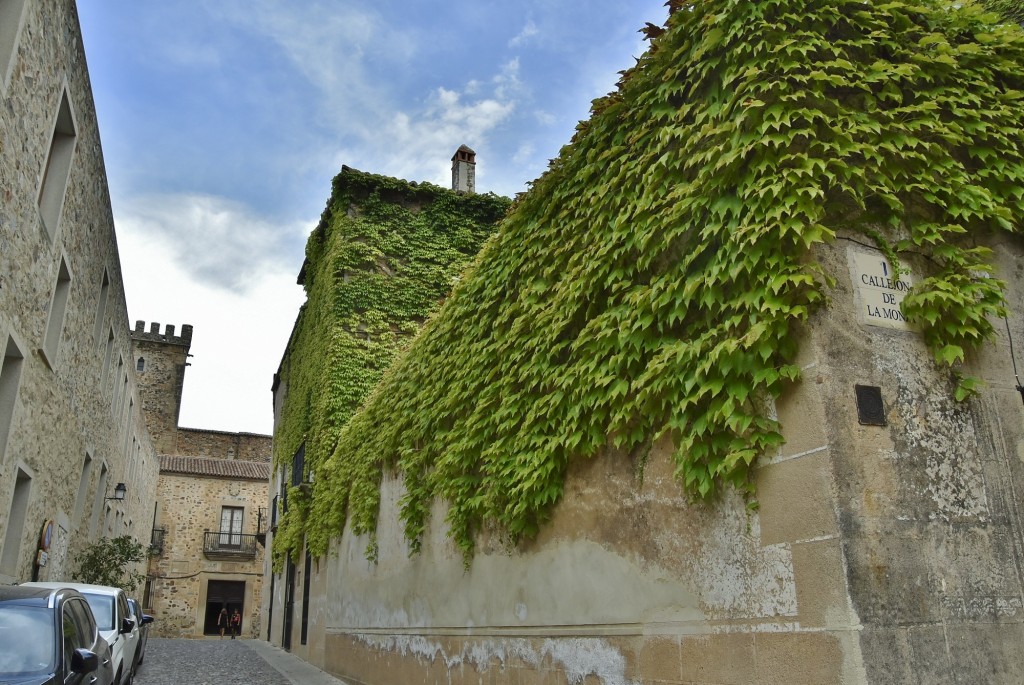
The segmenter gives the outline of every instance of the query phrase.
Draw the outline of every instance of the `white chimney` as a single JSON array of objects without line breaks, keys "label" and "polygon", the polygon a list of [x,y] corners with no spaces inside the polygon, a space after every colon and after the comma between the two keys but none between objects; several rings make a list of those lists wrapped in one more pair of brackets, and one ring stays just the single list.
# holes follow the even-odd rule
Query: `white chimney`
[{"label": "white chimney", "polygon": [[452,158],[452,189],[458,192],[469,193],[475,193],[475,152],[466,145],[461,145]]}]

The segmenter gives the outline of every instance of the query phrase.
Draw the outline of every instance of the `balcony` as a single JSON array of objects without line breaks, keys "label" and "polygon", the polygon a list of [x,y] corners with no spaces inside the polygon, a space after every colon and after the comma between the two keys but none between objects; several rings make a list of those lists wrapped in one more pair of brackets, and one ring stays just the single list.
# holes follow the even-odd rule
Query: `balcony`
[{"label": "balcony", "polygon": [[264,508],[260,507],[258,511],[257,525],[256,542],[262,547],[266,547],[266,530],[264,526],[264,523],[266,519]]},{"label": "balcony", "polygon": [[204,537],[204,554],[208,559],[229,560],[250,560],[256,558],[257,535],[225,532],[205,532]]},{"label": "balcony", "polygon": [[153,528],[151,534],[151,542],[149,548],[150,555],[157,556],[162,555],[164,548],[164,540],[166,532],[164,528]]}]

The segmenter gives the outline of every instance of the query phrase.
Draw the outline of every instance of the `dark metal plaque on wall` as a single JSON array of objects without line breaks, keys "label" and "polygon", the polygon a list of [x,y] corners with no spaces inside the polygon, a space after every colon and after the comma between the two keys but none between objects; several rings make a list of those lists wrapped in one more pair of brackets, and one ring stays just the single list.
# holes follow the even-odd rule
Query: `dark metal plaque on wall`
[{"label": "dark metal plaque on wall", "polygon": [[883,426],[887,425],[880,387],[872,386],[855,385],[857,401],[859,423],[863,425],[872,425]]}]

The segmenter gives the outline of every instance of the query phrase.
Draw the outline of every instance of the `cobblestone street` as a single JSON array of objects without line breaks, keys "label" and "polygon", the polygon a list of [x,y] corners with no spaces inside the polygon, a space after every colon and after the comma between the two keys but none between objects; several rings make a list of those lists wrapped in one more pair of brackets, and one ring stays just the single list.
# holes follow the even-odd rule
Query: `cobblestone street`
[{"label": "cobblestone street", "polygon": [[285,652],[260,641],[220,639],[174,639],[150,638],[135,680],[135,685],[180,685],[185,682],[194,685],[296,685],[345,685],[339,681]]}]

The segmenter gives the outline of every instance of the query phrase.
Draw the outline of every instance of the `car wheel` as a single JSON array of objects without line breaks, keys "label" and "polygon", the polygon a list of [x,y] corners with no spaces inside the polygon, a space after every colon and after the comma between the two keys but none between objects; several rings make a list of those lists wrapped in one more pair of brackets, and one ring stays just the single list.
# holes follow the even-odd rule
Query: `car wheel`
[{"label": "car wheel", "polygon": [[135,673],[135,669],[133,668],[129,670],[127,678],[124,685],[133,685],[134,681]]}]

